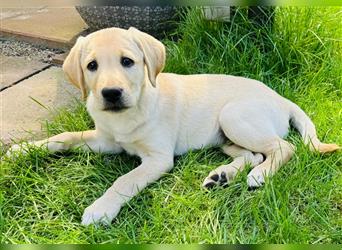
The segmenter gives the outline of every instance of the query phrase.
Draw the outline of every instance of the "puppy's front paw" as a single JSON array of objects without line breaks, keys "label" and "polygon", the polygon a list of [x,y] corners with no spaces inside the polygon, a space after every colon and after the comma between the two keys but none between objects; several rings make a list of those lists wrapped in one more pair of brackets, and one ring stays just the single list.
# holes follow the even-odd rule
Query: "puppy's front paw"
[{"label": "puppy's front paw", "polygon": [[28,143],[16,144],[15,144],[10,147],[6,153],[6,157],[12,157],[18,154],[19,153],[26,154],[28,151],[29,145],[32,143],[26,142]]},{"label": "puppy's front paw", "polygon": [[85,226],[87,226],[91,224],[110,224],[111,222],[116,216],[119,212],[121,207],[111,200],[109,200],[103,197],[101,197],[92,203],[90,206],[86,208],[83,214],[81,224]]}]

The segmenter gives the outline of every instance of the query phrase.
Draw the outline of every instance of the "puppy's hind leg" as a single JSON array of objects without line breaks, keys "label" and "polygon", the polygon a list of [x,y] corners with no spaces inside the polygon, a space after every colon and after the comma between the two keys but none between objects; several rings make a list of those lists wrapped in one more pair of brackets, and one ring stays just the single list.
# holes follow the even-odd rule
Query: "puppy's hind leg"
[{"label": "puppy's hind leg", "polygon": [[221,112],[219,120],[221,129],[229,140],[242,147],[253,152],[259,152],[266,156],[266,160],[262,163],[252,169],[248,176],[247,183],[249,187],[260,187],[265,181],[265,177],[273,175],[278,169],[290,159],[294,152],[294,146],[281,138],[286,132],[288,128],[288,114],[280,109],[276,106],[266,105],[262,106],[263,103],[259,103],[258,101],[249,100],[245,101],[241,101],[238,103],[231,103],[225,106]]},{"label": "puppy's hind leg", "polygon": [[289,161],[292,156],[294,152],[295,146],[290,143],[280,138],[277,139],[272,142],[274,143],[268,144],[269,148],[265,151],[266,159],[263,163],[257,166],[248,174],[247,179],[247,185],[251,188],[255,188],[261,186],[265,181],[265,177],[272,176],[280,167],[282,165]]},{"label": "puppy's hind leg", "polygon": [[239,171],[242,171],[247,164],[251,164],[252,167],[259,165],[263,160],[263,155],[259,153],[254,154],[250,151],[233,144],[234,145],[224,145],[222,148],[225,153],[230,156],[234,158],[232,163],[226,165],[222,165],[217,168],[209,173],[209,174],[205,179],[203,183],[203,187],[207,188],[211,188],[217,185],[228,185],[235,177]]}]

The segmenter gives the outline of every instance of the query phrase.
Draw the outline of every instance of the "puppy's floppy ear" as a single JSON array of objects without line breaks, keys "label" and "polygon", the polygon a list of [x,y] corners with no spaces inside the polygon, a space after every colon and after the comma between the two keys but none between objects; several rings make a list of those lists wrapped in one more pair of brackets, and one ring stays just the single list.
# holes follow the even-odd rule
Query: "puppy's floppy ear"
[{"label": "puppy's floppy ear", "polygon": [[79,37],[68,55],[64,61],[63,65],[63,69],[66,75],[70,82],[81,90],[83,100],[86,99],[87,95],[87,90],[85,85],[83,73],[80,60],[81,58],[82,45],[84,41],[85,37]]},{"label": "puppy's floppy ear", "polygon": [[146,33],[140,31],[134,27],[130,27],[128,31],[132,34],[134,40],[142,51],[144,55],[144,61],[147,67],[149,79],[153,87],[157,86],[156,85],[156,78],[159,73],[163,70],[165,63],[165,46],[159,41],[150,35]]}]

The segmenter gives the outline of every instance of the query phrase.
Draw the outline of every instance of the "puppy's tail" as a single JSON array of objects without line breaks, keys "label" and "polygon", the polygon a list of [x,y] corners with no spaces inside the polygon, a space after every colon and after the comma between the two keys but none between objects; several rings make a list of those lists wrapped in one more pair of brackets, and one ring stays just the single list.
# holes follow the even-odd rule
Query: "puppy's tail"
[{"label": "puppy's tail", "polygon": [[290,118],[294,127],[298,130],[301,135],[303,139],[305,144],[309,146],[311,151],[318,151],[322,153],[326,153],[335,151],[341,149],[341,147],[335,144],[327,144],[320,142],[318,138],[317,137],[316,130],[314,125],[310,118],[306,115],[304,111],[297,106],[296,104],[292,103],[291,102],[291,107]]}]

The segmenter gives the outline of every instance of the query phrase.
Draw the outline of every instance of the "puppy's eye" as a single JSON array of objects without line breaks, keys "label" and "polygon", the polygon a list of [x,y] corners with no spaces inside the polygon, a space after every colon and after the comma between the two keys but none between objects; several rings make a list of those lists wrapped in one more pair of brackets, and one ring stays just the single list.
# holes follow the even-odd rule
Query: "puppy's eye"
[{"label": "puppy's eye", "polygon": [[134,65],[134,61],[131,59],[126,57],[122,57],[121,60],[121,65],[124,67],[130,67]]},{"label": "puppy's eye", "polygon": [[96,61],[95,60],[91,61],[87,66],[87,69],[90,71],[96,71],[98,67],[98,65]]}]

